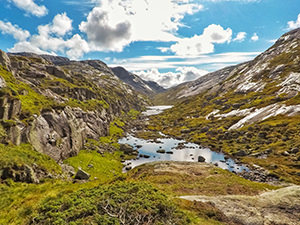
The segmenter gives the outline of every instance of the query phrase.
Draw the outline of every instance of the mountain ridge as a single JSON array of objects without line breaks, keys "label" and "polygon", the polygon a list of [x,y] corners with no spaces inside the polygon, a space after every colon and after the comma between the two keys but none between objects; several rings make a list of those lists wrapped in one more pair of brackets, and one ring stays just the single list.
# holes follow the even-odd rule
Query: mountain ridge
[{"label": "mountain ridge", "polygon": [[124,82],[126,83],[139,92],[143,94],[152,96],[158,93],[165,91],[165,89],[155,82],[153,81],[148,81],[144,80],[138,76],[126,70],[125,68],[121,67],[115,67],[110,69],[115,73],[115,75]]}]

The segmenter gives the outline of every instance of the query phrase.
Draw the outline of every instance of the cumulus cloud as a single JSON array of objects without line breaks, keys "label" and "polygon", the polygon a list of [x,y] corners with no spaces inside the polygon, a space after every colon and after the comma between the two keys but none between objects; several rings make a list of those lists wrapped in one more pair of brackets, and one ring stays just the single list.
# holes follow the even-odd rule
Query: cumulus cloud
[{"label": "cumulus cloud", "polygon": [[300,15],[299,13],[296,21],[289,21],[288,24],[288,29],[290,30],[295,29],[300,27]]},{"label": "cumulus cloud", "polygon": [[52,22],[48,24],[38,26],[38,34],[33,35],[26,41],[21,41],[15,44],[13,48],[9,49],[10,52],[19,52],[26,51],[33,52],[39,54],[55,54],[59,52],[63,54],[65,53],[69,58],[73,59],[77,59],[83,56],[83,54],[89,52],[90,48],[87,42],[78,34],[73,35],[70,39],[66,38],[66,34],[72,30],[72,21],[65,13],[56,15],[53,19]]},{"label": "cumulus cloud", "polygon": [[254,33],[252,37],[251,36],[251,40],[255,42],[259,40],[259,35],[258,37],[257,33]]},{"label": "cumulus cloud", "polygon": [[135,71],[134,73],[141,77],[142,79],[147,80],[155,81],[156,82],[162,86],[166,88],[171,88],[169,87],[175,86],[181,83],[189,81],[194,80],[208,73],[208,71],[198,69],[194,67],[178,67],[175,72],[170,72],[162,73],[157,69],[152,69],[144,71]]},{"label": "cumulus cloud", "polygon": [[180,39],[176,44],[171,45],[170,50],[178,55],[197,55],[210,53],[214,52],[214,44],[228,43],[231,41],[232,35],[232,31],[229,27],[225,30],[222,26],[214,24],[210,25],[204,29],[203,34],[199,35],[194,35],[193,37]]},{"label": "cumulus cloud", "polygon": [[27,39],[30,35],[30,33],[26,30],[24,30],[20,28],[16,25],[13,25],[9,22],[3,22],[1,19],[0,22],[0,29],[2,34],[9,34],[13,36],[15,40],[19,41],[23,41]]},{"label": "cumulus cloud", "polygon": [[120,51],[127,45],[135,41],[163,41],[167,42],[171,41],[175,41],[179,39],[175,34],[179,27],[184,25],[181,22],[185,15],[189,14],[193,14],[203,9],[203,6],[195,3],[191,0],[166,0],[162,1],[150,0],[117,0],[113,1],[107,0],[102,0],[89,14],[86,21],[83,21],[80,25],[80,30],[86,33],[89,41],[96,49],[103,50],[115,50]]},{"label": "cumulus cloud", "polygon": [[16,7],[25,11],[28,13],[33,15],[39,17],[45,16],[48,12],[47,8],[43,5],[40,6],[35,3],[34,0],[8,0],[13,3],[14,3]]},{"label": "cumulus cloud", "polygon": [[235,38],[232,40],[235,42],[243,42],[245,39],[247,35],[247,33],[245,32],[239,32]]},{"label": "cumulus cloud", "polygon": [[130,43],[131,30],[130,32],[131,25],[128,21],[114,20],[111,18],[113,14],[109,14],[105,9],[99,7],[95,7],[89,14],[86,22],[82,22],[79,27],[81,31],[86,33],[89,41],[94,47],[99,50],[103,50],[108,49],[114,51],[121,51],[126,45]]},{"label": "cumulus cloud", "polygon": [[9,52],[30,52],[38,54],[44,54],[57,55],[53,52],[50,52],[44,51],[37,47],[31,44],[31,43],[27,41],[23,41],[15,44],[13,48],[9,49]]}]

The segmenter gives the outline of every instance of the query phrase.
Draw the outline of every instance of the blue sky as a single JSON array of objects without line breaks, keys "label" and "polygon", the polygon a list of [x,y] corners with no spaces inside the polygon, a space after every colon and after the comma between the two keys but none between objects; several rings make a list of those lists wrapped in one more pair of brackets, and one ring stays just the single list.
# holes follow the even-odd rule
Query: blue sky
[{"label": "blue sky", "polygon": [[210,71],[249,60],[272,45],[276,39],[289,30],[300,27],[300,4],[298,0],[136,0],[0,0],[0,49],[11,52],[28,51],[40,54],[50,54],[66,56],[72,59],[99,59],[111,66],[116,66],[120,65],[146,79],[156,81],[165,87],[169,87],[187,81],[195,79]]}]

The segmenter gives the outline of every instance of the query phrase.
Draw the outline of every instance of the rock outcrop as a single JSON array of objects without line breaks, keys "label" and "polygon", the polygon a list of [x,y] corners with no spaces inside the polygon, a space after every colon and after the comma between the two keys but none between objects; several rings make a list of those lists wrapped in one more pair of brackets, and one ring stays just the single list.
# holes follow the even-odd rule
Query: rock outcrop
[{"label": "rock outcrop", "polygon": [[0,100],[0,120],[7,133],[6,141],[18,145],[23,142],[30,143],[38,151],[48,155],[57,161],[63,160],[78,153],[87,139],[97,139],[101,136],[108,135],[109,124],[117,117],[133,109],[139,110],[147,104],[143,96],[137,93],[131,88],[116,77],[108,66],[99,60],[71,61],[68,58],[27,53],[8,54],[0,51],[0,65],[2,69],[0,76],[1,95]]},{"label": "rock outcrop", "polygon": [[300,186],[289,186],[291,187],[282,188],[275,191],[266,192],[260,195],[251,197],[247,196],[237,195],[212,197],[202,196],[184,196],[180,198],[193,201],[208,202],[217,208],[226,215],[229,219],[237,224],[250,225],[257,225],[272,224],[276,225],[287,224],[299,224],[300,212]]}]

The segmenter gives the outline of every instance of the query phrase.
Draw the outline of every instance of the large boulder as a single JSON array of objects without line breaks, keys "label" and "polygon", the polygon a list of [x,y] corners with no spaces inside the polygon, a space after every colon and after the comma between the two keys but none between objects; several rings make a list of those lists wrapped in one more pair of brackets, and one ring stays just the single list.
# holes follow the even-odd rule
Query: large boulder
[{"label": "large boulder", "polygon": [[130,154],[134,152],[134,150],[132,146],[128,144],[121,144],[120,146],[120,150],[124,152],[126,154]]},{"label": "large boulder", "polygon": [[78,168],[78,170],[75,176],[75,179],[82,180],[88,180],[90,178],[90,174],[86,172],[80,168]]},{"label": "large boulder", "polygon": [[202,156],[198,156],[198,162],[205,162],[206,159]]}]

